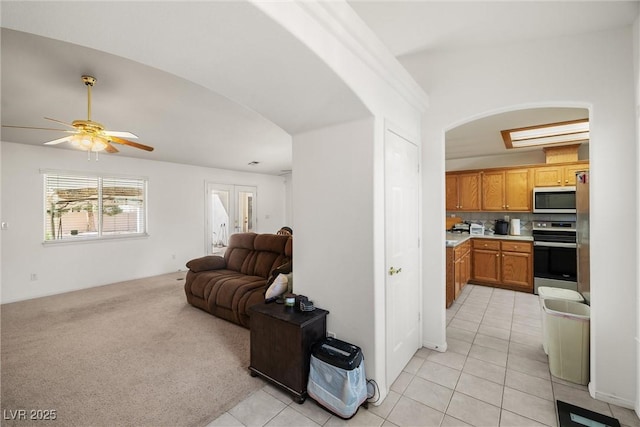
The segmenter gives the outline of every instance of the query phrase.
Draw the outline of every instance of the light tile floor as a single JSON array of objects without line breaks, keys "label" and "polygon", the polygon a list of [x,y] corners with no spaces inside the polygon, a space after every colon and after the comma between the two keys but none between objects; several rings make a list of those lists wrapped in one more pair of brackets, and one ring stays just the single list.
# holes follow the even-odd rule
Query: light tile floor
[{"label": "light tile floor", "polygon": [[345,421],[328,413],[309,399],[302,405],[295,403],[288,394],[269,384],[251,395],[214,421],[209,426],[466,426],[556,426],[555,398],[619,419],[623,426],[640,427],[640,420],[633,411],[592,399],[585,387],[550,376],[547,357],[542,349],[541,314],[538,297],[535,295],[467,284],[458,300],[446,311],[448,351],[442,353],[423,348],[418,351],[392,386],[389,395],[379,406],[370,405],[368,410],[361,408],[351,420]]}]

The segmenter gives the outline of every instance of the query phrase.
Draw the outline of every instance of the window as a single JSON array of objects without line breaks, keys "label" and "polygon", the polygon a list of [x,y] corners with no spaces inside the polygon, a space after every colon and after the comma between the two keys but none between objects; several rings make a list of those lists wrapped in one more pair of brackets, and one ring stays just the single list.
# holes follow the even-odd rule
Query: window
[{"label": "window", "polygon": [[71,173],[44,172],[44,216],[44,242],[98,239],[116,237],[146,235],[146,194],[147,180],[140,178],[125,178],[119,177],[78,175]]}]

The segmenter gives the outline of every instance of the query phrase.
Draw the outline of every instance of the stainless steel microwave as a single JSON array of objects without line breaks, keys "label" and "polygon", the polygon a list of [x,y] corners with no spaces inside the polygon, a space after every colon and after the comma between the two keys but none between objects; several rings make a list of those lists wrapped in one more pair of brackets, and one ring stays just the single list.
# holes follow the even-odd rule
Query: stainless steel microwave
[{"label": "stainless steel microwave", "polygon": [[576,213],[576,186],[564,186],[562,187],[534,187],[533,192],[533,213]]}]

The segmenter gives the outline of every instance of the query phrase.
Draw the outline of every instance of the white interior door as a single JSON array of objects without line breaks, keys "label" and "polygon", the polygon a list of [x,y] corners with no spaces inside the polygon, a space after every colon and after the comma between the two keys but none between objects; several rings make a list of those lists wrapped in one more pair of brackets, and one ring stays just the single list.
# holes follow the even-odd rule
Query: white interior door
[{"label": "white interior door", "polygon": [[419,155],[417,146],[387,129],[385,136],[385,217],[386,257],[386,314],[387,384],[392,384],[421,345],[421,306],[419,236]]},{"label": "white interior door", "polygon": [[228,243],[229,234],[256,231],[256,220],[257,188],[253,186],[244,186],[208,183],[206,197],[207,214],[206,237],[205,241],[207,254],[222,254]]}]

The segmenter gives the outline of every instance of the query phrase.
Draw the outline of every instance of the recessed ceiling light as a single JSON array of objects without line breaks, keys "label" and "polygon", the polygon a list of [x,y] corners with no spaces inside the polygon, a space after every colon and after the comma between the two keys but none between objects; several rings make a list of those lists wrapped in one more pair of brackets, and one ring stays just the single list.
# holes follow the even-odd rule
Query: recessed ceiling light
[{"label": "recessed ceiling light", "polygon": [[505,130],[500,131],[507,149],[550,145],[565,144],[588,141],[589,139],[589,119],[576,120],[539,125],[527,127]]}]

